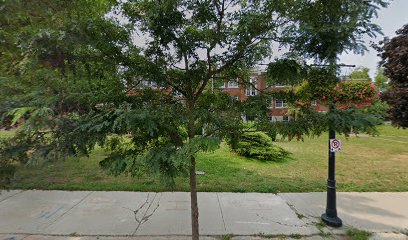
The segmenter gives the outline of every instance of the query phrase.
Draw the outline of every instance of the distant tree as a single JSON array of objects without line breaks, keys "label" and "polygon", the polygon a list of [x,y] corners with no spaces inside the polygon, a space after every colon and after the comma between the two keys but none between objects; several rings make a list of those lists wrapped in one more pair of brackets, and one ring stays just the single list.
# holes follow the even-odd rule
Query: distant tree
[{"label": "distant tree", "polygon": [[379,92],[384,92],[389,89],[389,83],[388,85],[389,79],[389,78],[384,75],[384,70],[383,68],[379,68],[377,71],[376,75],[374,79],[374,85],[381,91]]},{"label": "distant tree", "polygon": [[371,79],[369,75],[369,68],[363,67],[357,67],[350,75],[350,79],[353,80],[364,80],[371,81]]},{"label": "distant tree", "polygon": [[380,43],[380,46],[376,48],[379,50],[381,58],[380,66],[384,67],[384,75],[389,78],[389,89],[383,97],[390,106],[389,112],[392,123],[396,125],[404,128],[408,127],[408,23],[396,32],[397,35],[391,39],[386,39]]}]

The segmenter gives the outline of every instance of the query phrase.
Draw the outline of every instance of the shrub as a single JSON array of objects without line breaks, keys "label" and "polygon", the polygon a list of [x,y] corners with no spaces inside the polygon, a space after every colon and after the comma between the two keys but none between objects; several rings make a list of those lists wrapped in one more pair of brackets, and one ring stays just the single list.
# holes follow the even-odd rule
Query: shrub
[{"label": "shrub", "polygon": [[389,106],[387,103],[380,100],[374,102],[373,103],[371,106],[366,107],[366,110],[367,112],[372,114],[378,118],[381,124],[386,120],[388,115],[387,111],[389,110]]},{"label": "shrub", "polygon": [[235,152],[242,156],[253,158],[264,161],[280,161],[285,160],[289,156],[289,152],[276,145],[274,145],[272,140],[269,136],[262,132],[249,132],[243,134],[236,145]]}]

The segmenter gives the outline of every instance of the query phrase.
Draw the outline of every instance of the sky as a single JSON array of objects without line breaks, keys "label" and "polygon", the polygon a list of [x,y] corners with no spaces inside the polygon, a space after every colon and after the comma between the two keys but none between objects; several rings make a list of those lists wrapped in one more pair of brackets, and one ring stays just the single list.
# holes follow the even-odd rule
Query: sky
[{"label": "sky", "polygon": [[[376,55],[379,53],[370,46],[370,42],[378,43],[380,41],[386,36],[391,38],[396,35],[394,32],[403,27],[403,25],[408,24],[408,0],[391,0],[391,4],[386,8],[380,9],[378,13],[378,18],[373,19],[373,22],[380,26],[384,35],[380,35],[374,39],[367,37],[365,39],[365,44],[369,51],[362,55],[358,55],[351,53],[341,55],[339,63],[342,63],[350,65],[356,65],[356,67],[366,67],[370,69],[369,73],[372,79],[374,79],[380,58]],[[274,55],[265,62],[269,62],[272,59],[281,55],[286,52],[285,49],[278,51],[278,47],[274,47]],[[137,45],[144,46],[146,38],[139,35],[134,39]],[[342,74],[350,74],[353,70],[353,68],[342,68]],[[125,20],[120,16],[116,16],[120,22]],[[206,57],[204,53],[202,57]]]},{"label": "sky", "polygon": [[[365,38],[366,45],[368,48],[369,52],[366,52],[363,56],[350,53],[341,55],[339,63],[349,64],[359,66],[368,67],[370,70],[370,74],[371,78],[374,78],[378,64],[381,59],[377,56],[378,52],[371,47],[369,47],[371,41],[377,43],[382,40],[386,36],[391,38],[396,35],[395,33],[398,29],[402,28],[403,25],[408,24],[408,0],[394,0],[388,7],[379,11],[378,18],[373,20],[373,22],[380,26],[385,36],[379,36],[375,39]],[[353,69],[344,69],[342,73],[350,73]]]}]

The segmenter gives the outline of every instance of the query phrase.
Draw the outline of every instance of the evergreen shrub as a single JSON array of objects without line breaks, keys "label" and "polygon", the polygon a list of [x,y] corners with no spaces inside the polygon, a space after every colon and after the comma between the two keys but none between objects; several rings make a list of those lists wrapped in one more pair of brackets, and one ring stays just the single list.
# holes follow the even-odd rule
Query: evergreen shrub
[{"label": "evergreen shrub", "polygon": [[262,132],[259,131],[255,132],[249,132],[245,133],[241,136],[234,149],[239,155],[260,160],[265,161],[282,161],[288,158],[290,153],[282,148],[274,144],[271,138],[266,134]]}]

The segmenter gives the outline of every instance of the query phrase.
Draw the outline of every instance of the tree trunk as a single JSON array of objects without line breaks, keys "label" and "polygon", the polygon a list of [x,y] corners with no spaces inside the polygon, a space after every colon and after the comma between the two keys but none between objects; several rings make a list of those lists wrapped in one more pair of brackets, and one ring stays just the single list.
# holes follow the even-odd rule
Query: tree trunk
[{"label": "tree trunk", "polygon": [[191,204],[191,214],[192,234],[192,240],[199,240],[199,224],[198,220],[199,214],[198,209],[197,194],[196,175],[195,170],[195,166],[196,162],[195,157],[191,156],[190,171],[190,184]]},{"label": "tree trunk", "polygon": [[[190,185],[191,207],[191,214],[192,236],[192,240],[199,240],[199,221],[198,219],[199,215],[198,208],[197,193],[196,172],[196,160],[194,156],[191,156],[190,159],[189,176],[190,174]],[[189,122],[188,127],[188,136],[190,140],[194,138],[195,134],[195,121],[194,117],[192,117]],[[190,110],[193,110],[193,105],[195,105],[190,102],[189,107]]]}]

